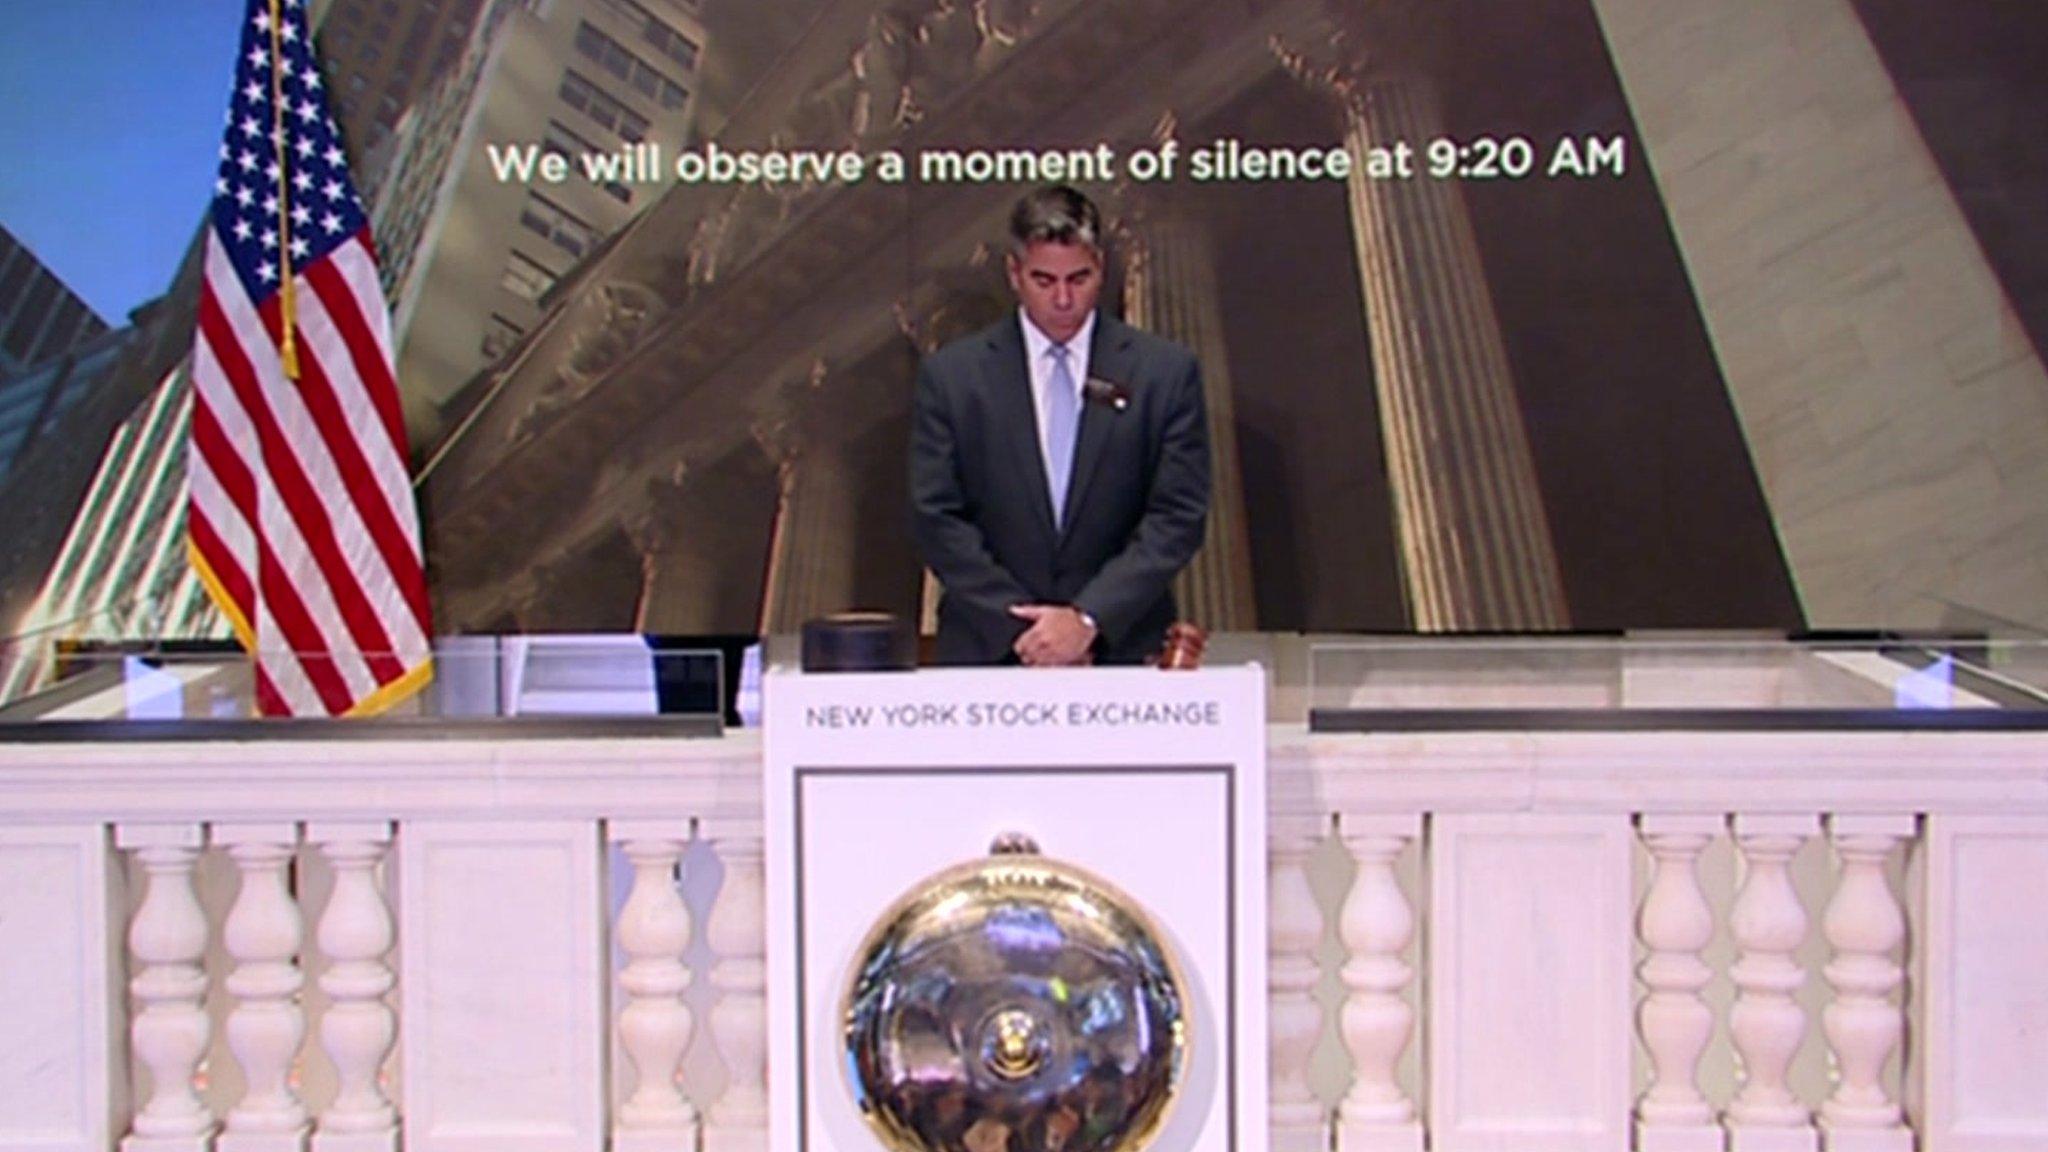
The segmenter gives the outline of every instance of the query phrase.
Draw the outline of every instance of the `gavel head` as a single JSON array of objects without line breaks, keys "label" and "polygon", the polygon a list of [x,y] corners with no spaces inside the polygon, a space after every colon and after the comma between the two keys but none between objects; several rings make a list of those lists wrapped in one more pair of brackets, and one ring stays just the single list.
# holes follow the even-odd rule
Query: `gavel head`
[{"label": "gavel head", "polygon": [[1173,623],[1167,630],[1163,646],[1157,662],[1158,667],[1168,670],[1181,670],[1200,668],[1206,645],[1206,633],[1197,625],[1183,621]]}]

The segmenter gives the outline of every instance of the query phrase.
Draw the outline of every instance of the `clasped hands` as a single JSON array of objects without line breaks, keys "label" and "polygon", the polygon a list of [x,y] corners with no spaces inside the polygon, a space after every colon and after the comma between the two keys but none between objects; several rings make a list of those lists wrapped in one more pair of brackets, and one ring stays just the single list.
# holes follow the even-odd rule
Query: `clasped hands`
[{"label": "clasped hands", "polygon": [[1071,605],[1053,604],[1018,604],[1008,609],[1013,616],[1030,622],[1030,626],[1014,642],[1013,649],[1026,666],[1076,666],[1092,663],[1092,645],[1098,633],[1084,619],[1080,611]]}]

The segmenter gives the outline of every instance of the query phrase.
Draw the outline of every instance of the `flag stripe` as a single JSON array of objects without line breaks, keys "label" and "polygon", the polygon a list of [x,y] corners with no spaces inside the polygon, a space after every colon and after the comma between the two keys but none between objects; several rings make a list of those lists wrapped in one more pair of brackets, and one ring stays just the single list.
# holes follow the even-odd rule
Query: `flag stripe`
[{"label": "flag stripe", "polygon": [[265,715],[294,715],[303,710],[292,706],[277,689],[266,667],[259,662],[255,668],[255,694],[260,712]]},{"label": "flag stripe", "polygon": [[[313,293],[301,296],[300,357],[302,376],[296,387],[289,386],[278,373],[269,373],[271,387],[262,394],[309,482],[304,492],[318,499],[318,509],[329,518],[323,527],[296,499],[289,504],[304,537],[333,545],[315,552],[328,579],[337,585],[351,635],[372,654],[398,653],[402,663],[375,659],[372,670],[380,687],[404,675],[404,663],[424,659],[430,647],[425,632],[424,577],[417,556],[417,529],[407,534],[383,499],[384,486],[367,476],[350,477],[351,464],[370,469],[348,420],[335,402],[325,363],[347,364],[349,354],[334,347],[334,328]],[[255,323],[231,288],[224,296],[238,328]],[[267,304],[263,324],[273,340],[279,330],[276,309]],[[407,587],[420,589],[417,602],[396,590]],[[375,621],[374,631],[362,630],[366,621]]]},{"label": "flag stripe", "polygon": [[[347,435],[321,365],[320,349],[301,326],[300,386],[271,392],[276,406],[271,414],[287,430],[310,484],[303,495],[310,503],[296,515],[308,540],[318,540],[328,549],[319,558],[335,572],[346,571],[354,579],[336,582],[347,594],[343,599],[375,623],[375,636],[352,630],[360,642],[378,644],[373,651],[392,652],[395,639],[413,650],[425,642],[408,604],[373,604],[365,590],[389,585],[382,577],[394,567],[378,567],[383,546],[374,527],[380,515],[390,535],[397,531],[373,482],[355,483],[349,469],[362,463],[358,443]],[[417,562],[401,550],[405,566],[397,574],[419,579]],[[380,684],[403,673],[395,666],[377,671]],[[274,312],[264,319],[274,332],[278,321]]]},{"label": "flag stripe", "polygon": [[[417,536],[417,517],[410,484],[404,470],[403,427],[390,424],[396,409],[396,391],[378,334],[371,331],[360,312],[362,294],[377,292],[374,276],[368,286],[352,282],[349,273],[335,271],[336,265],[324,265],[308,275],[307,282],[314,290],[313,304],[303,310],[301,325],[317,326],[347,354],[346,372],[338,371],[344,363],[335,359],[337,394],[354,427],[379,428],[402,439],[395,441],[373,434],[360,437],[361,456],[378,466],[374,474],[398,524],[403,525],[408,536]],[[352,243],[337,251],[337,257],[362,255],[360,243]],[[388,403],[380,402],[380,397],[391,397]]]},{"label": "flag stripe", "polygon": [[[254,538],[247,528],[256,519],[256,483],[247,463],[236,449],[235,442],[223,427],[216,405],[202,395],[194,406],[192,436],[200,457],[195,471],[203,472],[217,489],[220,502],[244,530],[234,537],[235,555],[239,558],[252,554]],[[201,342],[195,349],[195,369],[199,358],[216,359],[210,347]]]},{"label": "flag stripe", "polygon": [[[308,270],[307,279],[319,293],[356,356],[356,366],[364,390],[375,409],[393,457],[403,462],[408,451],[399,396],[389,359],[384,350],[390,346],[377,267],[368,249],[369,233],[367,227],[358,234],[358,242],[343,245],[329,262]],[[408,486],[403,503],[408,510],[413,507]],[[353,306],[344,306],[341,302],[343,292]]]},{"label": "flag stripe", "polygon": [[[276,614],[263,610],[267,599],[275,594],[263,575],[274,564],[273,553],[279,546],[295,557],[305,551],[295,529],[284,517],[263,514],[276,500],[263,498],[247,524],[271,522],[274,530],[270,537],[251,537],[255,544],[249,555],[248,570],[256,575],[258,609],[246,617],[255,625],[258,661],[295,661],[297,653],[323,650],[329,646],[328,637],[302,612],[285,614],[283,625]],[[254,372],[230,334],[226,340],[213,322],[220,314],[211,295],[202,299],[201,319],[203,340],[194,367],[229,390],[228,402],[220,407],[228,425],[237,429],[233,443],[260,444],[263,438],[239,401],[238,377],[245,379]],[[359,671],[357,691],[374,690],[374,680]],[[308,589],[313,595],[325,596],[325,588],[316,583]],[[203,488],[195,488],[195,497],[205,495]],[[344,698],[350,689],[342,685]]]},{"label": "flag stripe", "polygon": [[253,641],[253,632],[240,608],[253,603],[253,592],[246,574],[236,566],[204,514],[194,508],[188,522],[188,531],[206,566],[219,590],[237,610],[233,622],[245,644]]},{"label": "flag stripe", "polygon": [[[230,621],[243,644],[253,652],[260,647],[255,628],[256,517],[257,487],[249,466],[235,445],[253,442],[204,333],[196,334],[190,372],[194,390],[192,446],[188,461],[190,501],[188,532],[202,583]],[[202,297],[212,295],[212,283],[202,285]]]},{"label": "flag stripe", "polygon": [[[282,670],[297,666],[311,683],[324,710],[331,715],[345,712],[354,697],[327,644],[293,644],[286,651],[268,650],[259,654],[259,660],[272,669],[273,678]],[[287,636],[318,636],[318,628],[299,597],[297,585],[288,578],[270,549],[264,548],[259,560],[259,586],[262,614],[275,623],[272,629],[259,628],[259,634],[283,634]]]},{"label": "flag stripe", "polygon": [[[356,643],[378,684],[403,674],[390,654],[390,642],[355,579],[343,579],[350,568],[337,543],[333,523],[315,485],[307,477],[304,460],[319,445],[300,428],[287,435],[267,400],[275,396],[283,407],[289,404],[290,386],[280,379],[260,381],[252,364],[227,355],[233,332],[220,306],[234,297],[231,288],[217,299],[202,302],[200,325],[224,363],[225,375],[254,426],[272,489],[304,550],[289,550],[293,563],[274,574],[281,579],[302,572],[327,579],[308,581],[304,590],[291,580],[294,601],[304,609],[303,593],[324,601],[318,616],[277,613],[294,650],[324,660],[340,625]],[[260,519],[272,533],[259,561],[259,590],[266,598],[274,594],[268,562],[275,561],[276,543],[288,526],[264,515]]]},{"label": "flag stripe", "polygon": [[[287,524],[272,525],[281,532],[288,530],[306,541],[314,558],[331,578],[347,568],[326,568],[336,546],[351,554],[367,551],[334,534],[306,509],[328,510],[331,504],[347,510],[347,500],[333,498],[344,486],[333,469],[322,439],[313,429],[300,404],[301,390],[291,386],[273,364],[260,381],[252,380],[236,391],[243,415],[253,415],[243,440],[263,445],[267,460],[275,452],[283,453],[270,462],[276,487],[292,514]],[[232,332],[252,331],[258,322],[245,299],[231,286],[214,301]],[[299,570],[306,549],[291,549],[285,554],[290,570]],[[367,574],[357,571],[355,580],[334,581],[341,589],[358,584]],[[379,634],[372,651],[387,651],[389,646]],[[265,347],[275,328],[256,338]],[[239,370],[225,374],[232,380],[248,378]],[[316,619],[333,620],[333,613],[317,613]]]},{"label": "flag stripe", "polygon": [[[194,520],[208,525],[205,536],[195,536],[195,544],[234,601],[236,616],[246,625],[253,617],[254,597],[252,579],[255,539],[250,526],[254,519],[255,483],[242,459],[237,455],[214,414],[214,407],[202,393],[195,398],[191,431],[194,453],[190,468]],[[200,362],[212,357],[202,341],[195,350],[194,376],[200,375]]]},{"label": "flag stripe", "polygon": [[[419,632],[427,614],[418,548],[418,532],[409,485],[395,494],[379,483],[380,478],[403,477],[403,468],[376,467],[365,453],[378,451],[375,442],[361,443],[348,433],[368,416],[361,389],[344,389],[344,383],[361,377],[343,370],[329,376],[327,364],[342,365],[344,357],[360,371],[364,351],[344,342],[342,317],[352,314],[347,307],[335,309],[318,286],[323,278],[309,277],[317,296],[302,308],[300,330],[307,337],[303,344],[313,352],[299,392],[334,459],[356,511],[387,571],[397,578],[393,591],[417,592],[417,599],[407,599],[402,607],[409,629],[392,628],[394,635]],[[397,614],[387,607],[385,611],[396,622]],[[375,348],[367,350],[375,363]]]},{"label": "flag stripe", "polygon": [[[256,563],[258,596],[268,597],[276,593],[265,574],[281,552],[284,572],[309,574],[303,587],[293,587],[293,599],[302,605],[310,597],[316,610],[272,614],[281,630],[274,637],[258,627],[259,642],[263,648],[296,653],[325,652],[347,638],[333,594],[347,583],[319,580],[320,565],[310,556],[304,517],[286,511],[295,501],[306,503],[304,480],[264,406],[254,366],[244,356],[220,304],[239,295],[232,284],[225,292],[202,300],[200,322],[208,347],[220,362],[220,376],[230,387],[236,406],[228,409],[248,430],[241,442],[257,444],[266,464],[269,481],[254,521],[268,530],[260,535]],[[356,692],[374,691],[377,677],[359,669],[360,656],[342,663]],[[381,640],[371,650],[384,651]],[[316,540],[320,529],[312,525]]]},{"label": "flag stripe", "polygon": [[[270,649],[262,653],[259,664],[268,674],[274,692],[288,704],[290,713],[336,715],[346,711],[353,696],[331,654],[324,648]],[[311,626],[311,622],[297,598],[295,585],[283,578],[281,569],[266,551],[264,563],[261,633],[275,636]]]}]

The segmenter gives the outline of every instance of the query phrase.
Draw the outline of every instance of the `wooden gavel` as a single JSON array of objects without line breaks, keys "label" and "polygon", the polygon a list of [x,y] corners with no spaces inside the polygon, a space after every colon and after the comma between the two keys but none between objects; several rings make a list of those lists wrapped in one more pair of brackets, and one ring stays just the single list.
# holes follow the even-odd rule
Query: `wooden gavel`
[{"label": "wooden gavel", "polygon": [[1157,667],[1166,670],[1192,670],[1200,667],[1206,646],[1206,633],[1198,625],[1180,620],[1169,626],[1160,652],[1154,662]]}]

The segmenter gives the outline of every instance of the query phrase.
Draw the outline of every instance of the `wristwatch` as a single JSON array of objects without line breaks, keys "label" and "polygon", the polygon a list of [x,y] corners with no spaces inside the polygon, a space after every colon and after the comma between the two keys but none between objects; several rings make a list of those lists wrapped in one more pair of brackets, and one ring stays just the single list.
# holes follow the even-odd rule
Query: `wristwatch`
[{"label": "wristwatch", "polygon": [[1096,619],[1091,613],[1077,605],[1072,605],[1073,609],[1083,624],[1092,632],[1099,634],[1101,630]]}]

